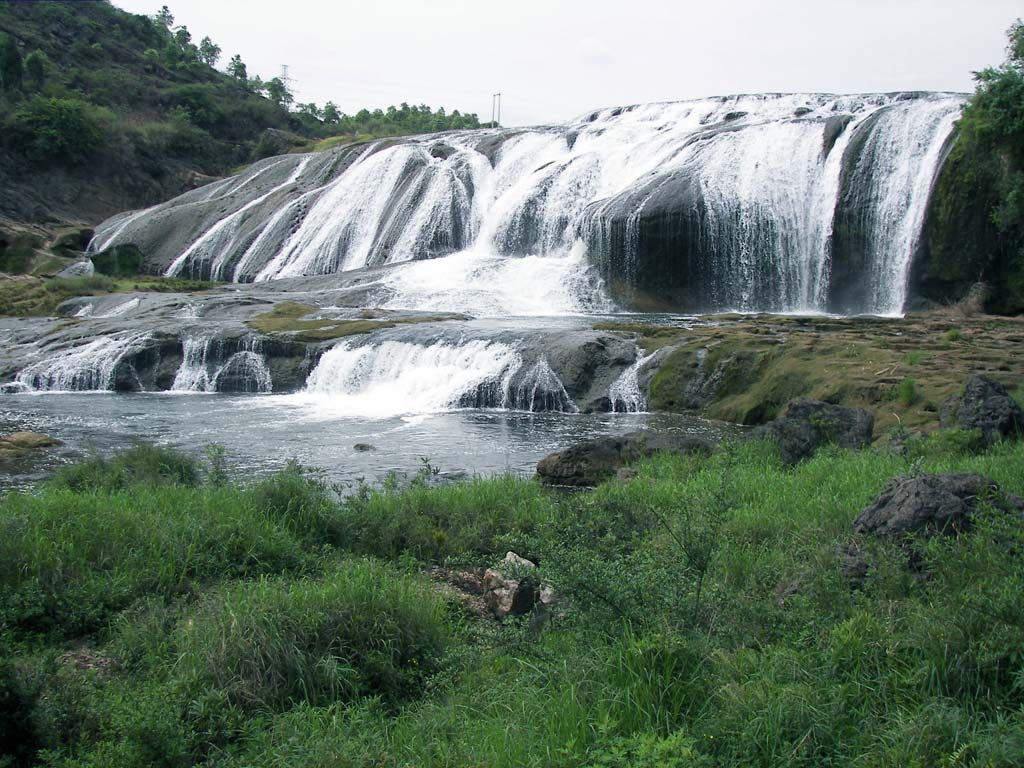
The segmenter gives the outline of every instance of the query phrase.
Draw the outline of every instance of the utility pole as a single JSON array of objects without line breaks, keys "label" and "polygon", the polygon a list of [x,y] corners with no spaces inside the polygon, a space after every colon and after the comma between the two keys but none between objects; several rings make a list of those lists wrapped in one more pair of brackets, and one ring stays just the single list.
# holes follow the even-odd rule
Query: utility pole
[{"label": "utility pole", "polygon": [[496,127],[500,125],[501,97],[502,96],[501,92],[498,92],[492,95],[492,124]]}]

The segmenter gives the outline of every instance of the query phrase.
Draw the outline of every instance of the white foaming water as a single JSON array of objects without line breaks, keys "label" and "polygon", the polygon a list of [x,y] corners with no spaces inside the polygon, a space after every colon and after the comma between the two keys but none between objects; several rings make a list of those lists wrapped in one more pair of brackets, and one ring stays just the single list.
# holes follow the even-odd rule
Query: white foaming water
[{"label": "white foaming water", "polygon": [[946,139],[950,134],[959,115],[939,102],[923,105],[902,104],[890,107],[879,115],[877,126],[870,134],[854,174],[863,174],[869,182],[858,186],[861,203],[869,221],[868,241],[875,257],[869,261],[870,275],[869,305],[866,312],[885,315],[900,315],[906,302],[911,261],[919,242],[930,196]]},{"label": "white foaming water", "polygon": [[[452,133],[368,146],[351,162],[301,162],[287,181],[236,209],[171,258],[169,271],[260,280],[327,273],[459,254],[393,277],[394,307],[469,311],[483,307],[486,313],[518,312],[506,287],[531,268],[535,282],[573,278],[573,273],[539,270],[539,259],[564,260],[579,238],[608,226],[612,214],[625,223],[624,256],[638,249],[643,208],[669,178],[692,180],[704,211],[693,253],[711,274],[700,276],[713,294],[706,303],[726,310],[821,311],[827,308],[834,217],[846,177],[854,180],[867,224],[871,313],[899,313],[905,301],[909,264],[918,241],[933,179],[964,98],[948,94],[837,96],[801,94],[734,97],[601,110],[561,126],[512,132],[486,131]],[[96,243],[103,246],[147,238],[147,216],[133,214],[101,227]],[[531,314],[556,314],[590,307],[563,292],[528,298],[522,311]],[[235,195],[272,166],[266,164],[216,186],[209,200]],[[259,203],[291,183],[308,190],[296,199],[285,194],[274,212]],[[535,259],[503,270],[484,268],[484,260],[526,256]],[[851,157],[852,139],[862,128],[868,135],[858,156]],[[167,223],[154,227],[152,248],[164,247],[156,236]],[[173,202],[161,208],[160,217],[174,215]],[[182,209],[202,201],[191,193]],[[858,166],[844,174],[844,158]],[[628,200],[629,211],[614,208]]]},{"label": "white foaming water", "polygon": [[141,303],[139,298],[135,297],[125,302],[118,304],[106,311],[93,316],[100,318],[110,318],[123,316],[127,314],[138,307]]},{"label": "white foaming water", "polygon": [[183,358],[170,391],[179,392],[207,393],[220,391],[223,387],[223,377],[230,376],[234,385],[230,390],[258,393],[270,393],[273,387],[271,374],[259,350],[259,341],[245,340],[244,348],[235,352],[225,362],[218,362],[221,343],[210,337],[192,337],[183,339]]},{"label": "white foaming water", "polygon": [[511,377],[523,363],[516,350],[506,344],[474,340],[459,344],[437,343],[428,346],[394,341],[360,347],[341,344],[326,352],[308,379],[306,390],[297,397],[313,401],[328,414],[376,418],[444,411],[458,406],[460,400],[488,382],[498,382],[507,390]]},{"label": "white foaming water", "polygon": [[639,386],[639,372],[643,365],[652,359],[656,353],[645,356],[638,355],[636,361],[628,368],[614,381],[609,390],[609,397],[612,407],[612,412],[620,413],[639,413],[646,412],[648,403]]},{"label": "white foaming water", "polygon": [[[223,280],[228,258],[239,244],[238,225],[245,220],[246,213],[276,193],[289,187],[299,178],[309,162],[309,157],[303,157],[285,181],[253,199],[237,210],[221,219],[204,233],[169,266],[165,273],[168,277],[181,274],[186,267],[195,268],[193,262],[210,262],[209,272],[214,280]],[[258,171],[254,176],[261,175],[274,166],[266,166]],[[234,187],[233,192],[237,193],[245,184]],[[286,158],[283,163],[291,162],[291,158]]]},{"label": "white foaming water", "polygon": [[32,391],[113,391],[117,366],[125,356],[141,351],[149,337],[149,333],[122,333],[96,338],[81,346],[51,352],[46,359],[24,368],[15,379]]},{"label": "white foaming water", "polygon": [[384,308],[444,312],[461,312],[480,317],[545,316],[609,312],[615,308],[604,293],[601,280],[586,260],[582,243],[578,243],[569,255],[561,257],[532,256],[508,258],[466,251],[437,260],[416,262],[394,268],[383,280],[383,284],[395,294],[384,304]]}]

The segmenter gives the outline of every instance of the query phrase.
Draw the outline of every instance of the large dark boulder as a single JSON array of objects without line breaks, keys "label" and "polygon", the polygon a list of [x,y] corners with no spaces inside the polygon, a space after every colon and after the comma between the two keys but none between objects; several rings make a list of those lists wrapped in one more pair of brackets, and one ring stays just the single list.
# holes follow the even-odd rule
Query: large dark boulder
[{"label": "large dark boulder", "polygon": [[800,399],[790,403],[785,414],[752,432],[753,437],[766,439],[776,444],[784,463],[793,464],[810,457],[821,447],[828,444],[836,444],[843,448],[858,449],[868,447],[872,442],[874,422],[874,415],[865,409],[846,407],[809,399]]},{"label": "large dark boulder", "polygon": [[940,423],[945,428],[977,429],[981,431],[984,443],[990,445],[1003,439],[1018,437],[1024,434],[1024,411],[999,382],[982,375],[974,375],[967,383],[961,395],[952,397],[944,402],[940,411]]},{"label": "large dark boulder", "polygon": [[897,540],[912,534],[953,534],[968,531],[980,504],[986,503],[1005,512],[1024,513],[1024,500],[1012,495],[1002,493],[997,483],[982,475],[969,472],[893,478],[870,506],[863,510],[853,523],[853,533]]},{"label": "large dark boulder", "polygon": [[619,469],[627,464],[658,453],[671,453],[709,455],[714,449],[713,443],[702,437],[690,434],[640,431],[620,436],[608,436],[585,441],[547,456],[538,463],[537,474],[543,482],[554,485],[587,487],[596,485],[614,475]]}]

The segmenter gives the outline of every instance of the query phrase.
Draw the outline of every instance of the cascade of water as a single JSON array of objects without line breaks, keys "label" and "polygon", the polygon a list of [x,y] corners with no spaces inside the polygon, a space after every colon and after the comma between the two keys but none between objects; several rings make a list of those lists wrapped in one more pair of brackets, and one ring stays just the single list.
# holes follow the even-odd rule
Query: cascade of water
[{"label": "cascade of water", "polygon": [[863,311],[874,314],[896,315],[901,313],[906,302],[910,264],[918,245],[930,195],[944,147],[959,114],[942,101],[920,104],[908,102],[891,106],[880,112],[850,176],[854,179],[858,214],[864,221],[866,247],[872,256],[868,261],[869,273],[866,277],[868,304]]},{"label": "cascade of water", "polygon": [[231,392],[270,393],[273,388],[272,378],[261,351],[261,342],[257,339],[246,339],[242,341],[242,347],[223,360],[225,346],[223,342],[210,336],[192,336],[184,338],[182,360],[170,390],[181,392]]},{"label": "cascade of water", "polygon": [[[949,94],[903,94],[848,97],[799,94],[733,97],[602,110],[557,127],[522,130],[462,132],[375,144],[338,155],[337,162],[284,159],[273,160],[209,192],[209,201],[250,197],[168,258],[168,272],[260,281],[424,260],[466,251],[488,258],[522,257],[565,258],[581,239],[599,250],[613,250],[627,278],[632,268],[652,269],[644,257],[644,226],[663,212],[692,220],[685,240],[671,246],[665,258],[686,266],[706,308],[822,312],[828,305],[835,214],[845,186],[854,185],[864,229],[872,297],[867,312],[900,312],[934,176],[963,99]],[[99,228],[97,245],[137,242],[145,253],[169,248],[165,234],[176,216],[187,224],[203,196],[191,193],[152,212],[120,217]],[[393,307],[422,307],[430,272],[415,265],[395,270]],[[473,269],[468,285],[434,296],[448,309],[463,310],[449,299],[502,291],[493,271]],[[284,183],[269,188],[252,180],[285,162],[297,163]],[[284,195],[272,211],[266,200],[290,185],[306,190],[300,195]],[[554,300],[550,312],[577,311]],[[559,278],[575,280],[577,270]],[[852,135],[867,137],[853,146]],[[442,276],[453,268],[436,266]]]},{"label": "cascade of water", "polygon": [[211,390],[211,378],[207,370],[207,361],[213,337],[199,337],[191,336],[183,339],[183,353],[182,360],[171,387],[171,391],[188,392],[205,392]]},{"label": "cascade of water", "polygon": [[636,361],[619,376],[612,384],[609,389],[609,398],[612,408],[612,412],[633,413],[641,413],[646,411],[648,407],[647,399],[642,392],[639,383],[639,373],[643,365],[652,359],[655,353],[645,356],[638,354]]},{"label": "cascade of water", "polygon": [[[180,274],[187,268],[190,272],[202,274],[202,265],[209,263],[208,272],[212,279],[221,280],[229,260],[234,254],[239,242],[239,226],[245,219],[247,212],[259,205],[275,194],[293,185],[301,175],[310,161],[310,157],[303,157],[285,181],[251,200],[235,211],[219,220],[196,240],[176,259],[170,265],[164,273],[168,276],[175,276]],[[260,173],[267,172],[272,166],[260,169]],[[290,163],[292,158],[285,158],[281,163]],[[248,178],[247,183],[253,180]]]},{"label": "cascade of water", "polygon": [[116,335],[98,337],[83,345],[50,352],[47,358],[25,368],[17,375],[16,380],[31,390],[42,391],[96,391],[113,390],[118,366],[127,356],[142,351],[149,337],[148,333],[124,332]]},{"label": "cascade of water", "polygon": [[425,344],[391,341],[361,346],[344,343],[326,352],[308,379],[305,395],[319,398],[326,408],[349,415],[373,418],[444,411],[454,408],[499,408],[533,411],[555,410],[574,413],[577,408],[546,361],[540,358],[528,365],[518,351],[507,343],[479,340],[441,341]]}]

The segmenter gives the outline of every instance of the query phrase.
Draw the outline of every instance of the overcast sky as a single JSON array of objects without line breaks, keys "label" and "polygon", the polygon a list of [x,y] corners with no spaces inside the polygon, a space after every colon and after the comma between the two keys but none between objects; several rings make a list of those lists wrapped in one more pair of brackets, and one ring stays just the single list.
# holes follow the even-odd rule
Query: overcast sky
[{"label": "overcast sky", "polygon": [[297,101],[334,102],[347,113],[407,102],[476,113],[490,120],[492,92],[503,92],[502,124],[515,125],[560,122],[597,107],[740,93],[812,91],[848,93],[905,90],[973,90],[971,72],[1003,61],[1006,29],[1024,10],[1021,0],[502,0],[231,0],[114,0],[114,4],[134,13],[151,14],[166,2],[179,24],[187,25],[196,42],[207,34],[224,49],[220,67],[238,52],[252,74],[273,78],[288,64]]}]

